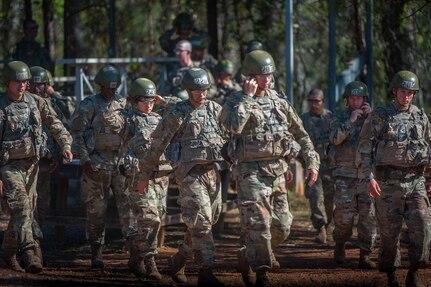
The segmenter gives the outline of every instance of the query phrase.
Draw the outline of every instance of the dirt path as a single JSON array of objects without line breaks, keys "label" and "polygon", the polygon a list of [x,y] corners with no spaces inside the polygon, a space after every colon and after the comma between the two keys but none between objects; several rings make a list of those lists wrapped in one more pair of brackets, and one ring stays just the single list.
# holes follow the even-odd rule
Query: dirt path
[{"label": "dirt path", "polygon": [[[167,258],[175,252],[177,244],[181,241],[181,230],[171,230],[167,232],[165,246],[161,250],[157,261],[161,273],[165,275],[162,282],[156,284],[152,282],[139,282],[127,269],[127,254],[122,251],[122,244],[120,239],[110,241],[104,253],[106,267],[104,271],[94,271],[89,268],[90,261],[89,248],[83,241],[76,243],[76,239],[67,238],[68,242],[64,244],[56,244],[44,240],[44,253],[47,266],[41,274],[36,275],[17,273],[0,268],[0,286],[137,286],[171,286],[175,284],[168,275]],[[288,241],[274,251],[283,268],[270,275],[274,286],[386,286],[386,275],[376,271],[365,271],[357,269],[359,252],[352,242],[347,245],[347,265],[338,267],[332,260],[333,251],[333,242],[326,245],[313,244],[314,233],[306,215],[297,213],[292,227],[292,231]],[[228,218],[226,235],[216,240],[217,259],[214,273],[228,286],[243,286],[240,276],[236,271],[236,257],[235,252],[238,247],[238,235],[239,225],[236,219],[232,216]],[[402,247],[403,267],[398,270],[398,278],[403,284],[407,271],[406,247]],[[197,278],[197,270],[190,261],[186,271],[191,285],[195,285]],[[431,271],[429,267],[422,271],[422,277],[426,279],[427,286],[431,286]],[[373,261],[377,256],[377,251],[372,254]]]}]

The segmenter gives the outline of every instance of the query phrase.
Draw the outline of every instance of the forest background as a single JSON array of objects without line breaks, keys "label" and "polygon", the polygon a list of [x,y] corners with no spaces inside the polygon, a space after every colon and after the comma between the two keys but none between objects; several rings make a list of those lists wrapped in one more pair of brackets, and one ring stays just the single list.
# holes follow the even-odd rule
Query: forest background
[{"label": "forest background", "polygon": [[[145,0],[114,0],[116,10],[116,57],[165,57],[166,53],[159,46],[158,39],[161,34],[172,27],[172,22],[178,13],[187,12],[194,16],[196,28],[211,31],[216,30],[217,38],[210,48],[218,59],[229,58],[238,68],[245,53],[246,45],[250,40],[259,40],[273,56],[277,66],[277,76],[283,88],[285,80],[285,1],[281,0],[171,0],[167,1]],[[88,0],[84,1],[68,0],[0,0],[0,59],[9,60],[16,43],[22,38],[22,23],[26,17],[32,17],[40,26],[37,40],[48,48],[53,59],[70,58],[108,58],[109,38],[109,0]],[[388,88],[391,79],[398,70],[407,69],[416,73],[419,77],[422,91],[416,98],[416,103],[431,113],[431,80],[430,73],[431,43],[431,0],[373,0],[373,63],[374,105],[380,105],[391,99]],[[294,105],[301,112],[306,109],[306,94],[313,88],[328,89],[328,1],[306,0],[294,0],[293,4],[294,62]],[[340,74],[365,46],[366,1],[356,0],[334,0],[336,13],[336,73]],[[126,67],[130,79],[143,76],[158,81],[158,64],[131,64]],[[56,77],[69,73],[61,66],[56,66]],[[98,67],[88,65],[89,74],[94,73]],[[365,70],[359,79],[365,81]]]}]

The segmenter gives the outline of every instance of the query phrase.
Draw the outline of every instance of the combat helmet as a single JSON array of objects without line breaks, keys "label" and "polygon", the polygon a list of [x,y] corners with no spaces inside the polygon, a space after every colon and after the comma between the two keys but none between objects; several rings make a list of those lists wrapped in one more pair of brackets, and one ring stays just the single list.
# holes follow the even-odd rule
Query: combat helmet
[{"label": "combat helmet", "polygon": [[419,91],[420,87],[419,82],[417,75],[412,72],[406,70],[402,70],[402,71],[397,72],[391,82],[390,87],[391,92],[393,88],[401,88],[415,91]]},{"label": "combat helmet", "polygon": [[121,76],[119,71],[117,67],[113,65],[109,64],[102,67],[98,72],[94,80],[96,84],[106,88],[118,88],[121,82]]},{"label": "combat helmet", "polygon": [[261,50],[256,50],[247,54],[244,59],[243,64],[242,74],[246,76],[255,75],[269,74],[275,72],[275,65],[274,61],[272,57],[268,52]]},{"label": "combat helmet", "polygon": [[196,34],[190,38],[191,46],[192,44],[193,49],[206,49],[209,45],[208,37],[206,37],[203,35]]},{"label": "combat helmet", "polygon": [[227,59],[221,59],[223,60],[219,61],[216,67],[216,69],[218,73],[223,72],[227,74],[232,75],[234,72],[234,66],[232,62]]},{"label": "combat helmet", "polygon": [[356,96],[369,97],[367,85],[360,81],[354,81],[349,83],[345,86],[344,94],[343,92],[343,97],[345,98],[349,96]]},{"label": "combat helmet", "polygon": [[14,80],[16,81],[20,81],[29,80],[31,77],[31,73],[29,68],[27,64],[23,62],[19,61],[14,61],[7,63],[4,72],[4,77],[5,83],[7,83]]},{"label": "combat helmet", "polygon": [[132,82],[130,90],[130,96],[133,100],[137,100],[140,97],[156,97],[157,93],[156,92],[156,86],[153,81],[150,80],[146,78],[138,78]]},{"label": "combat helmet", "polygon": [[49,81],[47,70],[42,67],[38,66],[34,66],[30,68],[31,75],[31,79],[29,80],[33,83],[38,84],[47,84]]},{"label": "combat helmet", "polygon": [[206,90],[210,88],[210,83],[208,73],[207,71],[201,68],[191,68],[186,70],[182,81],[182,85],[183,89],[192,90]]},{"label": "combat helmet", "polygon": [[255,40],[251,40],[247,45],[246,53],[249,53],[256,50],[264,50],[263,48],[263,44],[259,41]]},{"label": "combat helmet", "polygon": [[48,70],[46,70],[48,78],[48,85],[50,86],[54,86],[55,82],[54,84],[54,80],[50,71]]}]

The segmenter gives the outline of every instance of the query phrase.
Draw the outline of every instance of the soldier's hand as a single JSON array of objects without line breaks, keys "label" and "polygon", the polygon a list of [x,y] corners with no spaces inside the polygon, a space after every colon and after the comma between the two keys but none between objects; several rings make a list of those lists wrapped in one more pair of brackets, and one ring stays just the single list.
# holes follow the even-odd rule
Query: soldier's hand
[{"label": "soldier's hand", "polygon": [[65,164],[70,163],[73,159],[73,153],[69,150],[65,150],[63,153],[63,164]]},{"label": "soldier's hand", "polygon": [[368,184],[368,192],[371,197],[380,197],[381,195],[381,189],[379,185],[375,179],[371,179]]},{"label": "soldier's hand", "polygon": [[48,85],[46,87],[46,93],[49,95],[53,94],[54,92],[55,94],[55,91],[53,87]]},{"label": "soldier's hand", "polygon": [[361,109],[357,109],[353,111],[352,110],[351,116],[350,118],[351,122],[356,122],[356,120],[360,117],[364,115],[364,111]]},{"label": "soldier's hand", "polygon": [[306,182],[308,179],[308,185],[309,187],[313,186],[317,179],[318,175],[318,171],[316,169],[312,168],[306,170],[305,178]]},{"label": "soldier's hand", "polygon": [[251,97],[253,97],[255,94],[257,90],[258,86],[256,81],[255,78],[248,78],[244,83],[243,89],[245,94]]},{"label": "soldier's hand", "polygon": [[83,167],[83,172],[91,179],[95,181],[98,181],[100,178],[100,172],[89,159],[88,161],[86,161]]},{"label": "soldier's hand", "polygon": [[294,175],[292,171],[291,170],[287,170],[284,175],[285,177],[286,184],[287,183],[291,183],[293,181],[294,177]]},{"label": "soldier's hand", "polygon": [[363,115],[366,116],[370,114],[372,110],[369,104],[370,103],[364,103],[361,108],[363,111]]},{"label": "soldier's hand", "polygon": [[148,180],[139,180],[137,185],[138,189],[138,192],[141,194],[145,194],[147,192],[149,183]]},{"label": "soldier's hand", "polygon": [[157,105],[164,106],[166,103],[162,96],[158,95],[156,95],[155,98],[155,104]]},{"label": "soldier's hand", "polygon": [[2,180],[0,180],[0,198],[4,196],[4,185]]}]

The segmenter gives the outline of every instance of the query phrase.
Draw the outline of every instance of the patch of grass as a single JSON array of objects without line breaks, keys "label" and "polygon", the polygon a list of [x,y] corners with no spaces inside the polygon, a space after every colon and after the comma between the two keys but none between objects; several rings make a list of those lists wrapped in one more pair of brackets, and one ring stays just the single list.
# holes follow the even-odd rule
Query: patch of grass
[{"label": "patch of grass", "polygon": [[309,218],[311,214],[308,199],[303,195],[299,194],[294,191],[289,191],[288,196],[288,198],[292,214],[296,217],[298,216],[305,217]]}]

